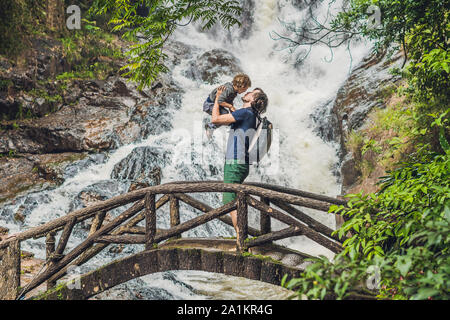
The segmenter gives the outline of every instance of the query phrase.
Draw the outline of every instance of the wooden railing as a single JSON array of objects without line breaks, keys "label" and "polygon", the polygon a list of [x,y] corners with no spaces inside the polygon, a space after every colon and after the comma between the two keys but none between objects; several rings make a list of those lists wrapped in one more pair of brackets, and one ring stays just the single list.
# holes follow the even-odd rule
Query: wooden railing
[{"label": "wooden railing", "polygon": [[[265,244],[278,240],[294,236],[303,235],[336,253],[342,249],[341,240],[332,235],[333,230],[312,218],[293,205],[319,210],[327,212],[331,204],[345,204],[345,201],[325,196],[288,188],[258,183],[233,184],[207,181],[205,182],[174,182],[136,190],[73,212],[42,225],[11,236],[0,244],[0,249],[31,239],[46,237],[46,269],[40,273],[22,290],[21,295],[47,281],[47,288],[53,287],[58,279],[64,276],[71,265],[80,266],[95,256],[111,243],[120,244],[144,244],[146,250],[153,249],[157,244],[169,239],[181,237],[182,233],[218,218],[228,225],[233,225],[230,217],[226,214],[237,209],[237,225],[238,229],[236,244],[237,250],[244,251],[251,247]],[[237,194],[236,200],[217,208],[213,208],[187,194],[190,193],[209,193],[212,192],[233,192]],[[65,254],[65,249],[75,225],[88,219],[92,219],[91,227],[86,239]],[[167,203],[170,205],[170,229],[157,229],[157,210]],[[204,213],[181,224],[179,205],[180,201]],[[248,205],[256,209],[260,212],[260,229],[255,229],[248,226]],[[133,204],[107,224],[104,217],[108,211],[129,204]],[[284,222],[288,227],[278,231],[272,231],[271,218]],[[62,232],[57,245],[55,240],[57,232]],[[141,221],[145,222],[144,226],[137,226]]]}]

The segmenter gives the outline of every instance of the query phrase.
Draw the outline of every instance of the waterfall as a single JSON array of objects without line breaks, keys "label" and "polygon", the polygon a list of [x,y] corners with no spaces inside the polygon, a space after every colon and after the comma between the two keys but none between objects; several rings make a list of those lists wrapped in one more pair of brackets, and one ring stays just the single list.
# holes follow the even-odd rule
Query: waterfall
[{"label": "waterfall", "polygon": [[[251,77],[253,87],[261,87],[269,97],[269,105],[266,115],[274,125],[274,143],[269,156],[261,162],[259,167],[252,166],[247,181],[266,182],[333,196],[339,195],[340,189],[338,178],[332,173],[338,162],[336,152],[337,146],[323,141],[314,131],[310,115],[334,97],[338,89],[348,77],[351,60],[345,48],[335,48],[333,60],[328,63],[330,52],[326,47],[314,46],[306,59],[300,64],[296,63],[294,55],[282,49],[283,44],[270,38],[271,31],[283,32],[283,28],[278,19],[300,23],[307,18],[306,8],[298,8],[297,1],[277,0],[257,0],[255,6],[250,33],[244,37],[233,37],[237,29],[226,32],[216,28],[210,32],[202,32],[197,25],[189,25],[176,31],[173,39],[190,47],[193,58],[183,60],[172,68],[171,75],[177,86],[183,89],[180,106],[172,109],[172,130],[153,135],[100,156],[93,156],[72,174],[68,176],[63,184],[55,189],[30,194],[0,208],[0,224],[15,232],[38,225],[64,215],[80,206],[76,196],[88,187],[108,189],[108,195],[113,196],[126,192],[129,186],[128,182],[111,180],[111,174],[116,164],[124,159],[137,147],[153,147],[170,156],[170,160],[161,167],[162,179],[161,183],[184,180],[222,180],[227,129],[223,127],[215,130],[212,141],[207,141],[202,124],[204,99],[217,84],[207,84],[190,76],[188,71],[193,61],[206,51],[218,48],[225,49],[238,58],[243,71]],[[178,299],[216,296],[230,285],[225,276],[207,274],[208,280],[212,284],[210,290],[200,279],[207,276],[199,272],[183,272],[179,271],[146,276],[130,285],[136,290],[149,286],[152,291],[145,296],[156,299]],[[217,236],[234,236],[234,229],[218,221],[212,221],[207,224],[185,233],[184,236],[206,237]],[[330,251],[300,236],[276,242],[312,255],[334,256]],[[119,253],[113,250],[105,251],[82,268],[88,270],[112,260],[143,249],[137,246],[128,246]],[[38,258],[45,258],[45,246],[43,240],[33,240],[23,244],[22,249],[34,252]],[[361,43],[351,47],[353,66],[368,53],[369,47]],[[331,227],[335,227],[334,216],[305,208],[305,212]],[[30,208],[23,225],[16,223],[11,217],[23,203]],[[221,194],[195,195],[213,206],[221,205]],[[169,214],[167,208],[158,213],[158,227],[163,228],[169,226]],[[181,204],[182,222],[196,216],[198,212]],[[247,297],[254,297],[258,291],[271,291],[267,284],[252,285]],[[314,9],[318,17],[325,15],[329,5],[325,2]],[[258,216],[251,209],[249,213],[250,226],[258,226]],[[69,241],[69,250],[80,240],[75,237]],[[217,79],[219,84],[230,80],[230,76],[223,76]],[[246,298],[241,292],[226,298]],[[283,224],[273,222],[274,229],[281,229]],[[86,230],[79,229],[76,234],[85,236]],[[278,297],[274,292],[265,297]]]}]

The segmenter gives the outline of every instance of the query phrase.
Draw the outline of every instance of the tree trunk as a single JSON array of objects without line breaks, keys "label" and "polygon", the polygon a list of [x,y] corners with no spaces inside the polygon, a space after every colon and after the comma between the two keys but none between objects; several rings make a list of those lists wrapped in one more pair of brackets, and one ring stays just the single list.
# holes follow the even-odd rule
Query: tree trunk
[{"label": "tree trunk", "polygon": [[60,32],[64,31],[65,23],[65,9],[63,0],[47,0],[47,8],[46,12],[47,16],[47,27],[52,31],[56,33],[60,33]]}]

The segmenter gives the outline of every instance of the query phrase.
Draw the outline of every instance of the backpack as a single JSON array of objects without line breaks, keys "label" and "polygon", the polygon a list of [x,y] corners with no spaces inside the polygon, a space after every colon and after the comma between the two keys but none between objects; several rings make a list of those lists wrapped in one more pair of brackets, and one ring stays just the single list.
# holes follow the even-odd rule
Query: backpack
[{"label": "backpack", "polygon": [[259,122],[256,128],[255,134],[250,142],[248,151],[250,163],[255,163],[255,162],[259,164],[260,160],[267,154],[271,146],[272,140],[272,135],[273,125],[266,117],[262,118],[262,119],[258,117]]}]

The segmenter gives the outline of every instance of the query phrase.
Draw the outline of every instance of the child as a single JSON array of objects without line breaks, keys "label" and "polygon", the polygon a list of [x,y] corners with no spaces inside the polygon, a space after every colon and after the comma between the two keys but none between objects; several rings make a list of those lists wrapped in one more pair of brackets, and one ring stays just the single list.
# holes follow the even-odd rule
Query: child
[{"label": "child", "polygon": [[[220,96],[218,101],[220,106],[219,110],[220,114],[230,113],[236,110],[233,105],[233,102],[236,96],[246,91],[251,86],[251,82],[249,77],[245,74],[237,74],[234,78],[232,82],[228,82],[224,84],[225,88],[223,92]],[[216,98],[217,88],[215,88],[209,95],[203,105],[203,110],[211,116],[214,103]],[[211,123],[207,123],[205,126],[207,133],[208,139],[212,134],[212,130],[220,127]]]}]

